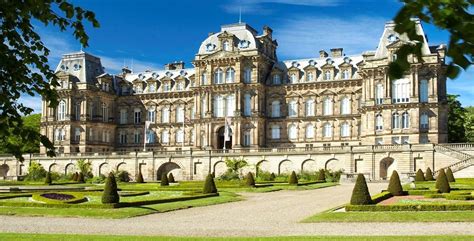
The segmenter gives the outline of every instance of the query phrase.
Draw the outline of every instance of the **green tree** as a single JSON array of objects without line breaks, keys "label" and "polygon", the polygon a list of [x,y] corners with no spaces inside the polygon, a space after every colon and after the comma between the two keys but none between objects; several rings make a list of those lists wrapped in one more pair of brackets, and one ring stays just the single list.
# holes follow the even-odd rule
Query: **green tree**
[{"label": "green tree", "polygon": [[92,163],[84,159],[80,159],[78,160],[77,161],[77,165],[80,171],[85,177],[86,178],[91,178],[93,177],[92,170]]},{"label": "green tree", "polygon": [[466,111],[461,105],[458,99],[459,95],[448,95],[448,104],[449,108],[448,119],[448,142],[452,143],[467,142],[466,136],[465,127],[465,117]]},{"label": "green tree", "polygon": [[170,172],[170,174],[168,176],[169,183],[175,183],[175,179],[173,173]]},{"label": "green tree", "polygon": [[[31,114],[33,109],[20,103],[19,99],[22,94],[33,96],[40,95],[48,102],[50,107],[56,107],[58,103],[58,95],[54,88],[59,85],[57,78],[48,64],[48,58],[50,51],[44,44],[35,29],[35,25],[39,23],[50,26],[56,26],[61,32],[72,28],[74,36],[84,47],[88,47],[88,36],[85,31],[84,22],[90,22],[93,27],[100,27],[93,12],[77,7],[65,0],[45,0],[41,1],[29,0],[20,1],[14,0],[3,0],[0,5],[0,81],[0,132],[0,143],[4,143],[7,152],[15,155],[18,159],[23,160],[22,154],[24,150],[22,146],[30,140],[39,140],[47,149],[47,155],[54,156],[54,146],[48,138],[37,131],[29,128],[25,128],[25,122],[21,117]],[[9,136],[17,136],[20,141],[12,141]]]},{"label": "green tree", "polygon": [[[0,142],[0,154],[5,154],[9,153],[7,146],[10,143],[14,143],[14,145],[21,146],[21,153],[38,153],[39,151],[40,143],[39,139],[28,139],[26,140],[20,136],[14,135],[8,136],[8,142]],[[24,116],[22,117],[23,123],[23,128],[31,130],[39,133],[40,129],[40,124],[41,114],[31,114],[33,115]]]},{"label": "green tree", "polygon": [[358,174],[354,188],[352,194],[350,202],[351,205],[367,205],[372,204],[372,201],[368,188],[365,178],[363,174]]},{"label": "green tree", "polygon": [[465,114],[465,124],[464,122],[465,131],[467,142],[474,143],[474,107],[472,106],[464,108],[468,111]]},{"label": "green tree", "polygon": [[30,164],[30,166],[28,168],[28,173],[26,177],[26,180],[30,180],[37,181],[41,180],[46,177],[46,175],[47,171],[44,168],[39,162],[35,161],[31,161]]},{"label": "green tree", "polygon": [[326,170],[324,169],[320,169],[318,175],[318,181],[322,181],[325,182],[326,180],[326,173],[325,175]]},{"label": "green tree", "polygon": [[450,38],[446,55],[452,59],[447,68],[447,76],[453,79],[459,74],[461,67],[465,70],[472,64],[474,49],[474,35],[472,34],[473,24],[472,6],[473,0],[402,0],[403,6],[394,18],[396,32],[406,34],[412,42],[401,47],[397,52],[397,60],[390,64],[389,73],[392,78],[401,78],[406,70],[410,69],[407,60],[407,56],[413,52],[421,61],[421,50],[424,36],[419,35],[416,31],[415,24],[410,18],[418,18],[423,22],[433,25],[440,29],[445,30],[449,32]]},{"label": "green tree", "polygon": [[52,183],[51,173],[49,172],[47,172],[46,175],[45,180],[45,184],[51,185]]},{"label": "green tree", "polygon": [[203,193],[206,194],[213,193],[217,193],[218,191],[215,184],[213,176],[210,174],[206,177],[203,189]]},{"label": "green tree", "polygon": [[106,204],[113,203],[119,203],[120,198],[118,193],[116,180],[115,179],[114,173],[110,172],[106,180],[104,190],[102,196],[102,203]]},{"label": "green tree", "polygon": [[143,175],[142,174],[140,170],[136,178],[136,182],[139,183],[144,183]]},{"label": "green tree", "polygon": [[397,171],[394,170],[390,178],[388,189],[389,192],[394,196],[400,196],[404,195],[403,189],[401,185],[400,179]]}]

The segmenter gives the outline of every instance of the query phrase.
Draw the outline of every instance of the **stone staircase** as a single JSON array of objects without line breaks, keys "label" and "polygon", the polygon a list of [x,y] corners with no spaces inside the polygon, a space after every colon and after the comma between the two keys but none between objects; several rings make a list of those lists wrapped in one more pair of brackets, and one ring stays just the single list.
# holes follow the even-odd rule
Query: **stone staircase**
[{"label": "stone staircase", "polygon": [[[459,161],[443,168],[443,169],[452,168],[450,169],[454,172],[453,173],[464,169],[474,165],[474,156],[457,150],[448,146],[449,145],[435,145],[434,148],[436,151],[452,157],[458,159]],[[439,170],[433,172],[433,176],[437,176],[439,172]]]}]

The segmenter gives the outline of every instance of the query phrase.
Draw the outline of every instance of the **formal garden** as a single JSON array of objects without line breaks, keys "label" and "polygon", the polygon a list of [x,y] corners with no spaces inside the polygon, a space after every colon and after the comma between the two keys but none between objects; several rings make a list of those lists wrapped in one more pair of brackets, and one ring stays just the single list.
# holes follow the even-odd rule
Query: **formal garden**
[{"label": "formal garden", "polygon": [[360,174],[357,178],[349,204],[337,207],[306,219],[304,222],[470,222],[474,221],[474,178],[455,179],[450,168],[446,169],[440,169],[435,179],[429,167],[424,174],[423,170],[418,170],[413,182],[409,184],[402,185],[398,174],[395,170],[391,176],[387,189],[375,195],[371,196],[366,183],[365,177]]}]

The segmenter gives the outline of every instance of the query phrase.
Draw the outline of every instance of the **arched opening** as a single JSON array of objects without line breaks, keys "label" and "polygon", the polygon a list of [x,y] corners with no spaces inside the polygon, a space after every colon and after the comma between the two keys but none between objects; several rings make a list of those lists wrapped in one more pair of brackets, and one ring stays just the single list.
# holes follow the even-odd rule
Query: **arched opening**
[{"label": "arched opening", "polygon": [[270,172],[270,165],[269,161],[265,160],[261,160],[261,161],[257,163],[256,168],[256,177],[258,177],[261,172]]},{"label": "arched opening", "polygon": [[119,163],[116,167],[116,170],[117,172],[123,169],[126,165],[126,163],[124,162]]},{"label": "arched opening", "polygon": [[58,165],[55,163],[53,163],[49,166],[48,171],[51,172],[57,172],[58,171],[57,168],[58,170]]},{"label": "arched opening", "polygon": [[[161,176],[164,174],[168,175],[168,173],[172,171],[177,169],[181,169],[181,167],[177,164],[173,162],[168,162],[163,164],[158,168],[157,173],[157,180],[161,180]],[[176,178],[177,178],[177,174],[179,174],[179,172],[173,172],[173,176]]]},{"label": "arched opening", "polygon": [[385,180],[387,179],[387,176],[389,172],[389,169],[394,162],[394,159],[389,157],[386,157],[380,161],[380,179]]},{"label": "arched opening", "polygon": [[19,169],[19,176],[21,176],[25,175],[25,165],[24,164],[20,164]]},{"label": "arched opening", "polygon": [[217,149],[224,149],[224,145],[225,147],[225,149],[231,149],[232,147],[232,131],[230,127],[229,129],[230,131],[227,142],[226,140],[225,142],[225,126],[223,126],[219,128],[217,132]]},{"label": "arched opening", "polygon": [[292,166],[292,162],[289,160],[287,159],[280,162],[278,168],[278,172],[279,176],[280,174],[289,173],[293,170]]},{"label": "arched opening", "polygon": [[318,170],[316,161],[312,159],[308,159],[304,161],[303,162],[301,165],[301,172],[316,172]]},{"label": "arched opening", "polygon": [[0,166],[0,177],[6,178],[7,176],[7,174],[9,170],[9,166],[7,164],[3,164],[1,165]]},{"label": "arched opening", "polygon": [[65,175],[72,174],[74,173],[76,168],[74,164],[72,163],[70,163],[66,165],[65,168]]},{"label": "arched opening", "polygon": [[333,158],[333,159],[328,160],[325,164],[324,168],[327,170],[336,170],[340,169],[339,162],[339,160]]},{"label": "arched opening", "polygon": [[99,167],[99,176],[102,175],[107,175],[108,171],[110,171],[109,164],[107,163],[102,163]]},{"label": "arched opening", "polygon": [[218,177],[225,173],[227,169],[227,167],[224,161],[217,161],[213,166],[212,172],[214,173],[215,177]]}]

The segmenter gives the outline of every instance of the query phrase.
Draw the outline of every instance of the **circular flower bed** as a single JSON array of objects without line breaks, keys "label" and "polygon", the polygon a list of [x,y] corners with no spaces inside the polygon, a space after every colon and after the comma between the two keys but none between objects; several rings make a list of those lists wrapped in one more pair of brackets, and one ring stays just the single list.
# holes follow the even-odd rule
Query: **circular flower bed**
[{"label": "circular flower bed", "polygon": [[45,193],[40,195],[41,196],[49,199],[60,200],[62,201],[74,199],[74,196],[69,194],[55,193]]},{"label": "circular flower bed", "polygon": [[85,202],[87,201],[87,198],[81,193],[38,193],[32,195],[32,199],[35,201],[43,203],[52,204],[73,204]]}]

